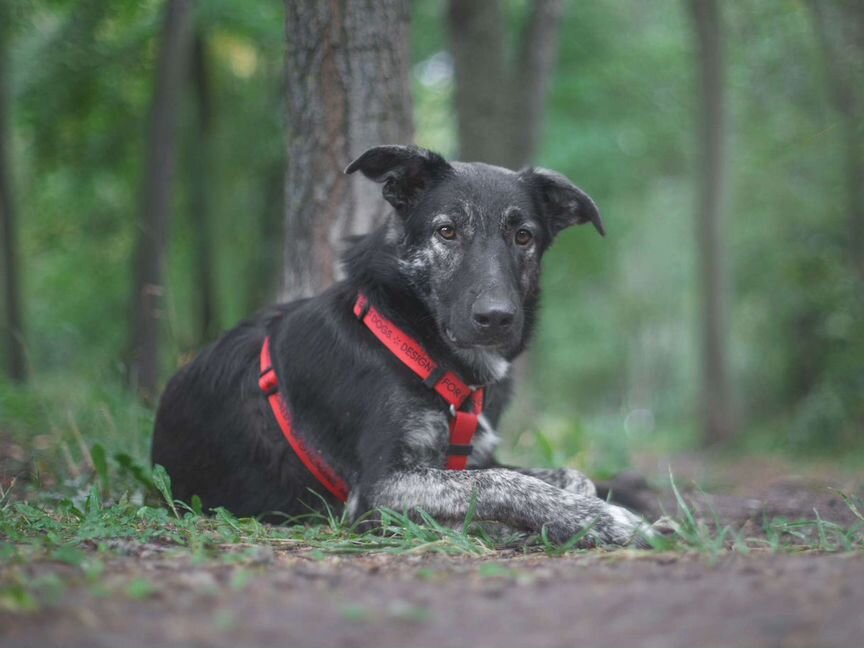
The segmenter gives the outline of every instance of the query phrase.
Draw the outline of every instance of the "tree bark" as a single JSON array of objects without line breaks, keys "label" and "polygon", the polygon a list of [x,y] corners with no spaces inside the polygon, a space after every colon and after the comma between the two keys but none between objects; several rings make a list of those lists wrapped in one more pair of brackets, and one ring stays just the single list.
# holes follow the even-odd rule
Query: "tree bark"
[{"label": "tree bark", "polygon": [[377,187],[342,173],[346,165],[368,147],[379,144],[411,142],[413,135],[409,73],[408,32],[409,14],[406,0],[286,0],[287,169],[285,183],[285,230],[283,287],[281,297],[286,300],[317,294],[340,276],[338,253],[344,237],[363,233],[382,222],[389,210]]},{"label": "tree bark", "polygon": [[533,5],[533,9],[522,34],[516,67],[516,85],[513,93],[514,101],[511,115],[512,151],[504,166],[516,168],[532,163],[539,150],[548,89],[558,52],[559,23],[561,18],[561,0],[537,0]]},{"label": "tree bark", "polygon": [[218,312],[212,256],[214,240],[209,197],[209,171],[212,107],[209,70],[206,39],[199,32],[195,37],[192,45],[191,68],[191,81],[195,102],[193,138],[189,159],[189,174],[190,210],[195,239],[195,291],[199,298],[198,307],[198,342],[209,340],[218,330]]},{"label": "tree bark", "polygon": [[5,318],[5,323],[7,342],[7,369],[10,380],[22,383],[26,381],[27,371],[21,297],[20,272],[17,232],[17,220],[14,201],[11,157],[10,80],[6,66],[9,60],[10,20],[8,7],[0,7],[0,221],[2,221]]},{"label": "tree bark", "polygon": [[512,63],[507,53],[505,20],[498,1],[469,2],[450,0],[447,17],[454,63],[455,97],[461,159],[487,162],[515,169],[531,163],[539,148],[548,87],[556,58],[561,7],[561,0],[535,0],[521,33]]},{"label": "tree bark", "polygon": [[725,214],[727,195],[727,114],[725,94],[723,33],[722,18],[717,0],[687,0],[695,34],[699,85],[699,115],[698,136],[700,151],[698,214],[696,227],[701,295],[701,412],[704,445],[716,445],[729,441],[734,435],[735,429],[728,357],[729,305],[728,256],[725,237]]},{"label": "tree bark", "polygon": [[507,150],[511,142],[507,107],[512,98],[508,96],[511,86],[507,72],[506,31],[500,4],[497,0],[485,0],[477,2],[450,0],[447,17],[454,66],[455,96],[460,159],[500,164],[510,157]]},{"label": "tree bark", "polygon": [[152,400],[157,394],[159,374],[160,333],[164,294],[163,275],[172,197],[172,187],[176,161],[176,129],[183,84],[188,68],[186,64],[191,40],[192,0],[167,0],[155,78],[155,86],[150,115],[146,162],[140,198],[140,228],[137,248],[135,281],[133,290],[134,308],[131,339],[130,382],[143,398]]},{"label": "tree bark", "polygon": [[864,6],[859,2],[850,0],[831,2],[819,0],[810,0],[809,5],[813,19],[813,27],[824,58],[828,94],[833,108],[840,117],[845,176],[847,225],[850,262],[860,282],[864,280],[864,135],[861,128],[861,116],[864,109],[864,25]]}]

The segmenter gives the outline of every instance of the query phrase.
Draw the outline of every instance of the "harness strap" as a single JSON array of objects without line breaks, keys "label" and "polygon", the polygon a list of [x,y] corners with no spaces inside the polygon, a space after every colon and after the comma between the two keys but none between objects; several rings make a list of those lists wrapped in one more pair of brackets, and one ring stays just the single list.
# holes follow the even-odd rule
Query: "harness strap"
[{"label": "harness strap", "polygon": [[391,352],[424,381],[427,386],[433,389],[450,405],[458,410],[473,391],[453,372],[445,371],[436,364],[418,342],[414,340],[381,314],[375,307],[371,305],[366,297],[361,293],[355,302],[354,313],[369,329]]},{"label": "harness strap", "polygon": [[474,392],[471,398],[472,412],[454,411],[450,425],[450,442],[447,453],[447,468],[451,470],[464,470],[467,466],[467,462],[473,448],[472,441],[479,424],[479,417],[482,412],[483,400],[483,389]]},{"label": "harness strap", "polygon": [[278,379],[272,365],[270,349],[270,338],[268,335],[263,342],[260,357],[260,364],[259,387],[267,398],[274,415],[284,436],[297,456],[310,472],[334,497],[343,502],[347,501],[349,489],[346,484],[330,467],[319,454],[306,446],[293,430],[289,408],[279,389]]},{"label": "harness strap", "polygon": [[[354,306],[353,313],[393,354],[416,374],[448,404],[451,417],[446,469],[464,470],[473,448],[472,441],[479,424],[479,417],[483,411],[484,389],[472,389],[454,373],[445,370],[432,360],[420,344],[406,334],[372,306],[364,295],[360,293]],[[349,488],[316,450],[310,449],[294,431],[287,402],[279,390],[278,378],[272,364],[269,335],[261,346],[259,387],[267,399],[283,435],[299,459],[314,477],[339,501],[347,501]],[[462,411],[462,407],[467,401],[470,405],[469,411]]]},{"label": "harness strap", "polygon": [[[373,307],[366,296],[360,293],[354,305],[354,314],[390,351],[423,380],[426,386],[435,390],[450,407],[450,439],[447,454],[446,467],[451,470],[461,470],[467,467],[468,458],[473,448],[472,441],[478,427],[483,407],[484,389],[473,390],[454,373],[445,370],[432,360],[419,343],[405,333]],[[471,402],[471,411],[460,411],[466,400]]]}]

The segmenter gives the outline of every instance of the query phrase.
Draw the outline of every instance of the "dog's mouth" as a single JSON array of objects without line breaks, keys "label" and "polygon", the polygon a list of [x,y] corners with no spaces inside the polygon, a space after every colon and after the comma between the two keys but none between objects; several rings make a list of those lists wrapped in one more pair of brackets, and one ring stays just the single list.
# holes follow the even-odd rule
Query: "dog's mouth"
[{"label": "dog's mouth", "polygon": [[506,343],[500,340],[485,341],[476,341],[478,340],[466,341],[458,338],[450,328],[446,324],[441,324],[440,327],[443,332],[446,339],[455,347],[459,349],[472,349],[499,350],[505,347]]}]

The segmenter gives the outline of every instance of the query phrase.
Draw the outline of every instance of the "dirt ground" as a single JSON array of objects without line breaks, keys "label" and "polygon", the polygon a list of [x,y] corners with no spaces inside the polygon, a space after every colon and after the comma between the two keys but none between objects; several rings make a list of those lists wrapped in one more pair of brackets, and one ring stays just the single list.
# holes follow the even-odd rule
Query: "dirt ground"
[{"label": "dirt ground", "polygon": [[[106,590],[100,593],[83,581],[66,590],[57,605],[32,614],[0,614],[0,646],[182,646],[401,647],[624,647],[859,647],[864,636],[864,552],[825,554],[803,551],[774,554],[766,550],[712,554],[622,551],[585,553],[556,558],[521,552],[501,552],[486,558],[411,555],[321,556],[308,551],[264,549],[242,565],[199,565],[158,546],[130,546],[128,552],[109,561],[102,579]],[[712,509],[721,521],[752,527],[755,534],[764,516],[813,517],[815,507],[822,519],[847,524],[855,522],[850,511],[820,477],[774,475],[768,466],[734,467],[718,478],[724,495],[692,495],[700,510]],[[125,583],[138,573],[157,588],[141,597],[110,595],[112,578]],[[34,579],[47,571],[73,573],[74,567],[45,563],[32,566]],[[662,505],[674,511],[668,494],[661,495]],[[839,481],[835,485],[846,489],[856,485]]]},{"label": "dirt ground", "polygon": [[850,647],[860,645],[864,624],[864,556],[765,555],[744,557],[732,554],[713,564],[692,556],[629,557],[621,554],[558,558],[514,557],[486,561],[421,557],[372,556],[318,561],[292,554],[276,554],[246,588],[231,587],[231,567],[201,569],[156,559],[132,565],[119,561],[110,570],[143,569],[159,579],[161,593],[148,599],[100,598],[74,591],[60,609],[30,617],[2,618],[2,646],[107,646],[112,647],[174,645],[331,647],[488,646],[655,646],[659,648],[705,646]]}]

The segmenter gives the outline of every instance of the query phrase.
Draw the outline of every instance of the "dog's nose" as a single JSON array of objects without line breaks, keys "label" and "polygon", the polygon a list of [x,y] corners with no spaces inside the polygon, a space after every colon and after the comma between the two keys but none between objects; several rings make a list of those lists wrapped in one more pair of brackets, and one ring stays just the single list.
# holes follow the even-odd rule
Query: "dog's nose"
[{"label": "dog's nose", "polygon": [[487,298],[480,298],[474,303],[472,311],[472,318],[476,327],[484,332],[491,333],[504,333],[512,327],[515,318],[516,310],[515,304],[508,300]]}]

